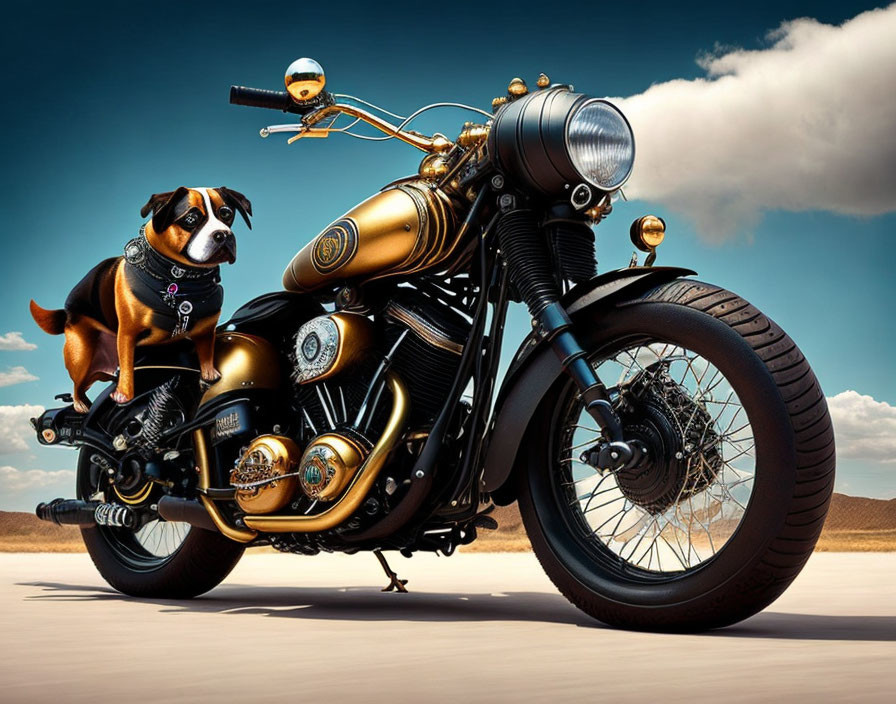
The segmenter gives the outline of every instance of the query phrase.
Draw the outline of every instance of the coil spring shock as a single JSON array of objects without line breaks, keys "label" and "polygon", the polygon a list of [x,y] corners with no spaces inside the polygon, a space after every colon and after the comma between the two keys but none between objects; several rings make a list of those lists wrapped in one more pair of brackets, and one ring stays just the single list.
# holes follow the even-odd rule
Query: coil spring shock
[{"label": "coil spring shock", "polygon": [[151,453],[156,449],[156,445],[164,429],[171,412],[179,405],[177,397],[174,392],[178,382],[178,377],[172,377],[156,389],[151,397],[147,406],[146,414],[141,433],[137,441],[141,454]]},{"label": "coil spring shock", "polygon": [[132,528],[135,524],[135,517],[133,511],[127,507],[111,503],[101,503],[95,508],[94,517],[97,525],[113,527],[123,527]]}]

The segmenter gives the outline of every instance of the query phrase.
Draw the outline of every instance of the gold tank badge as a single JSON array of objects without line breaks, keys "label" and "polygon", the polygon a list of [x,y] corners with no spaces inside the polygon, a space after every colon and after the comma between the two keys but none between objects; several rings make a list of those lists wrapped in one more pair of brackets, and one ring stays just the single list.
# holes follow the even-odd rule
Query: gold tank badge
[{"label": "gold tank badge", "polygon": [[352,220],[345,218],[336,222],[325,231],[319,235],[313,246],[312,253],[312,264],[319,273],[324,274],[331,272],[351,261],[357,251],[358,241],[357,227]]}]

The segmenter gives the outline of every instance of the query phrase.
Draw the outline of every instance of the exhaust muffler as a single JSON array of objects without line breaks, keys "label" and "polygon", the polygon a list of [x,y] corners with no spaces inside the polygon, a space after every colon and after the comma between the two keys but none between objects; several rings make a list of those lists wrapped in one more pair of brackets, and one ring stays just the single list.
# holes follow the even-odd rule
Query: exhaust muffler
[{"label": "exhaust muffler", "polygon": [[129,507],[111,503],[57,498],[50,502],[42,502],[36,508],[35,513],[39,519],[55,523],[59,525],[81,525],[90,526],[99,525],[117,527],[133,528],[136,524],[136,515]]}]

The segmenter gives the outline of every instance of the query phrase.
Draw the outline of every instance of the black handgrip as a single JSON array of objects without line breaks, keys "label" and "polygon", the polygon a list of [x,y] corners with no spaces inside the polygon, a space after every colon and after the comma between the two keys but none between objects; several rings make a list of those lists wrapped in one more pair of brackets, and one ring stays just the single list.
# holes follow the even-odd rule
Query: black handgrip
[{"label": "black handgrip", "polygon": [[287,92],[252,88],[240,86],[231,86],[229,103],[233,104],[279,110],[286,112],[301,113],[305,111],[294,103]]}]

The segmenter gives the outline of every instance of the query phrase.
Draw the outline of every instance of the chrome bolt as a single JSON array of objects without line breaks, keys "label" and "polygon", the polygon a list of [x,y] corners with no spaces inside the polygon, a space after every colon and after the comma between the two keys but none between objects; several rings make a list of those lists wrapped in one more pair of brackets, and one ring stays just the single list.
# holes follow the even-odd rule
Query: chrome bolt
[{"label": "chrome bolt", "polygon": [[675,458],[679,460],[683,459],[684,456],[682,452],[681,451],[677,451],[675,455]]},{"label": "chrome bolt", "polygon": [[415,474],[416,478],[420,479],[424,478],[425,474],[422,470],[417,470]]},{"label": "chrome bolt", "polygon": [[616,451],[612,451],[610,454],[610,455],[613,460],[617,460],[619,457],[619,453]]},{"label": "chrome bolt", "polygon": [[491,186],[497,190],[500,190],[504,185],[505,181],[503,176],[497,173],[491,180]]}]

